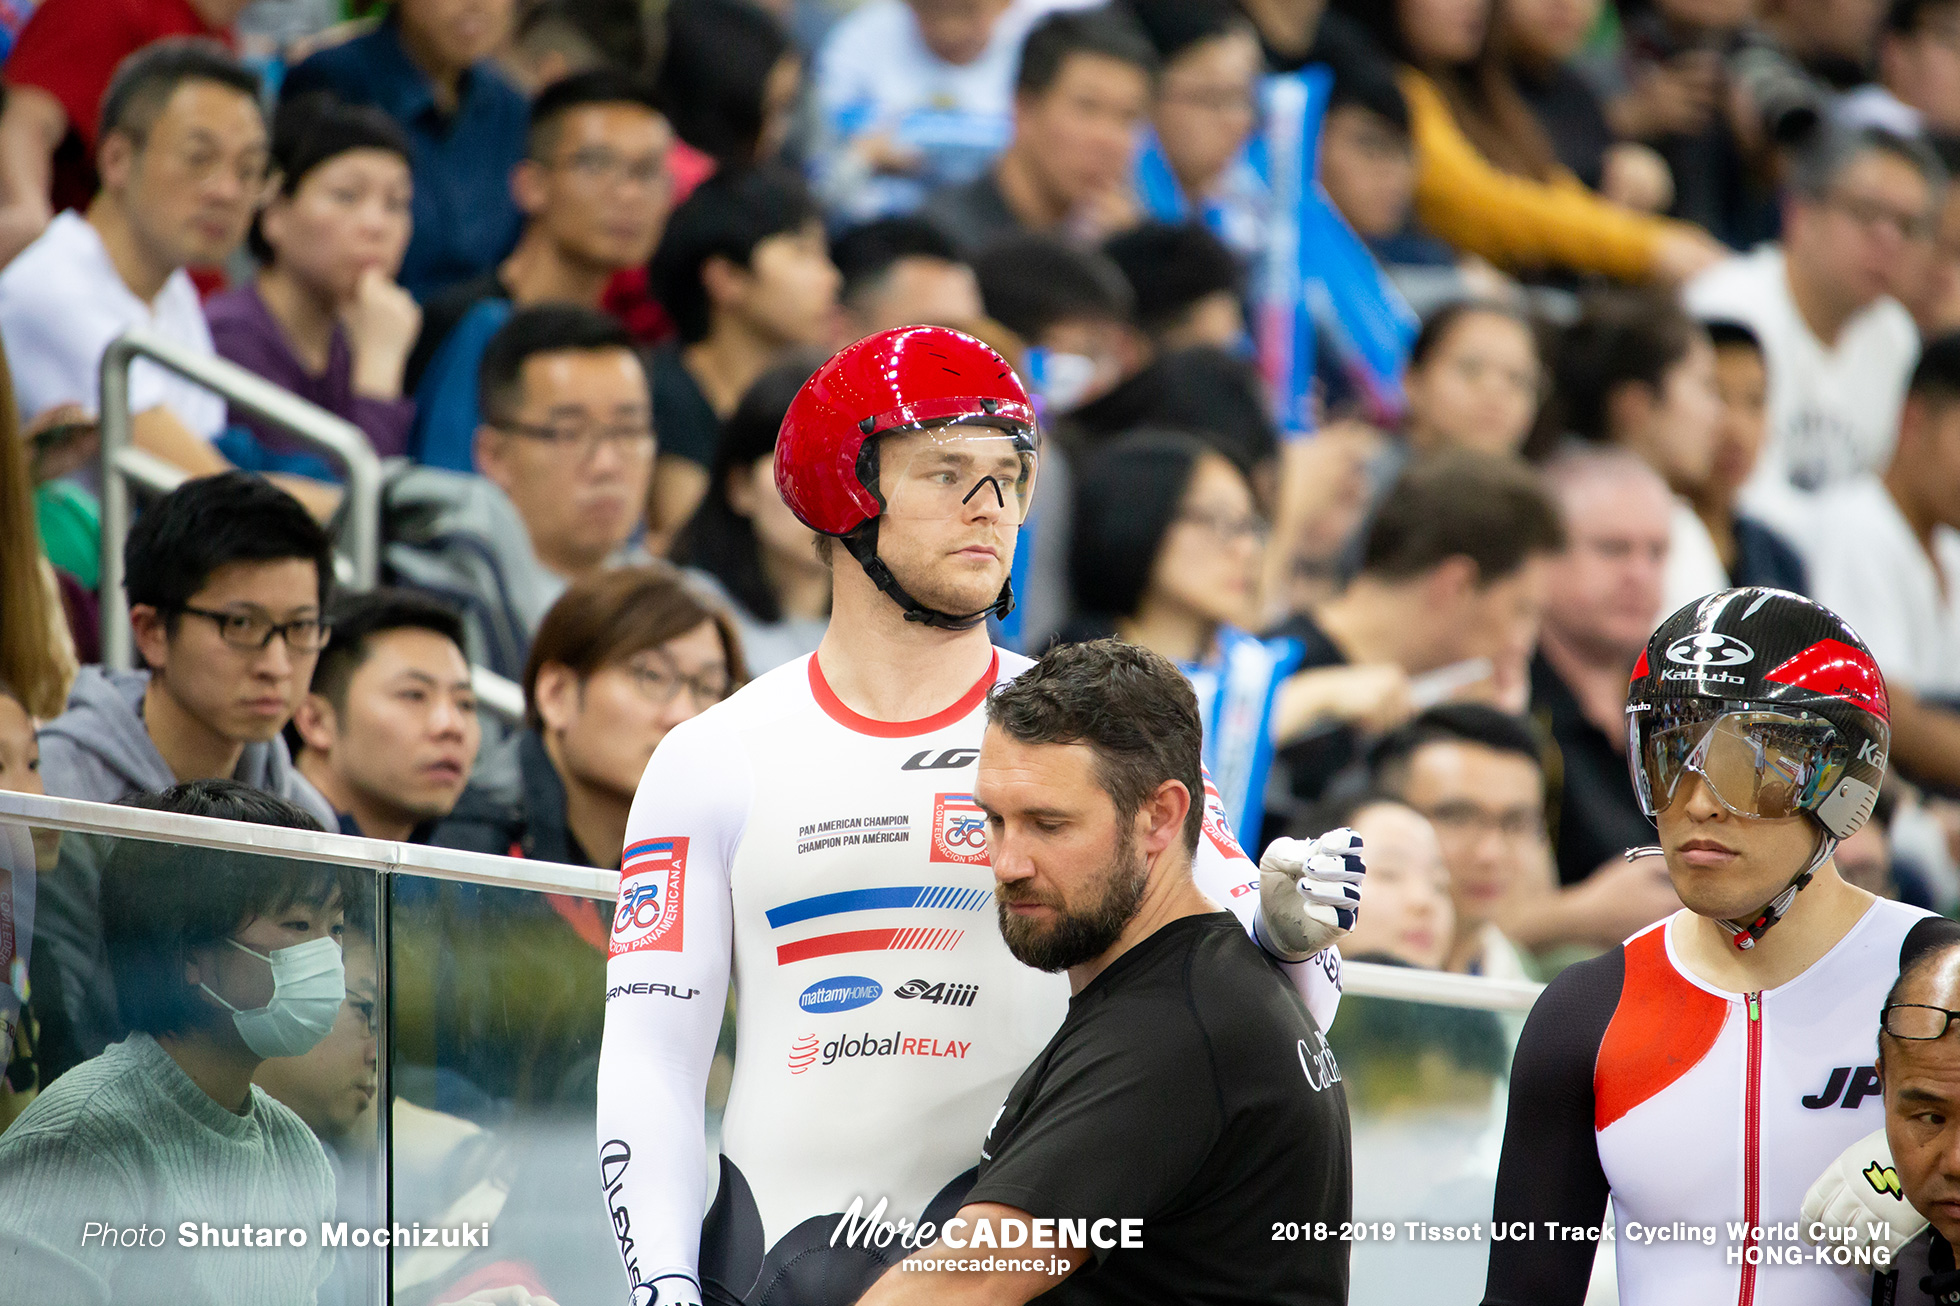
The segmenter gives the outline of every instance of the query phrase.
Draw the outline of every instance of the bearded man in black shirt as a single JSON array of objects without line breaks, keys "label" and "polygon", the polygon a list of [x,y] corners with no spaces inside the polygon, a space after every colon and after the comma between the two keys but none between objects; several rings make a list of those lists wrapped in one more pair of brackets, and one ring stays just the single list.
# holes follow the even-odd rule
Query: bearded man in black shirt
[{"label": "bearded man in black shirt", "polygon": [[[986,815],[1002,935],[1017,959],[1048,972],[1067,970],[1073,995],[1065,1022],[1016,1084],[987,1134],[974,1187],[934,1244],[888,1272],[862,1300],[868,1306],[930,1301],[1098,1303],[1341,1303],[1347,1299],[1351,1166],[1348,1113],[1337,1064],[1295,988],[1230,915],[1199,893],[1190,874],[1198,839],[1215,837],[1204,823],[1200,720],[1191,686],[1168,661],[1140,647],[1107,640],[1058,648],[991,698],[974,796]],[[1359,880],[1358,847],[1346,870]]]}]

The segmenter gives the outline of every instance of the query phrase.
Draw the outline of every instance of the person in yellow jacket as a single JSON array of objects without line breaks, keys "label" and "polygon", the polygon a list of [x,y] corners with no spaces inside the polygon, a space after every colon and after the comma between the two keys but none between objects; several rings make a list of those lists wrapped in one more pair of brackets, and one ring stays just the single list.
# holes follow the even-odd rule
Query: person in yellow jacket
[{"label": "person in yellow jacket", "polygon": [[1388,56],[1403,64],[1398,80],[1408,105],[1417,163],[1416,214],[1428,231],[1461,250],[1484,257],[1508,271],[1523,272],[1552,268],[1600,274],[1631,282],[1679,283],[1727,255],[1724,247],[1696,226],[1634,211],[1598,196],[1558,163],[1545,134],[1505,74],[1488,41],[1494,0],[1335,0],[1334,7],[1367,28]]}]

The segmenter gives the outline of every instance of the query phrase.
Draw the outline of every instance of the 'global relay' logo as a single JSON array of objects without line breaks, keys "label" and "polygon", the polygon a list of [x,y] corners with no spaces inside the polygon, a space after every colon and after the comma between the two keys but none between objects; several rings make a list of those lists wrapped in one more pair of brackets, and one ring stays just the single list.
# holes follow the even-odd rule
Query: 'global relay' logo
[{"label": "'global relay' logo", "polygon": [[799,999],[799,1007],[806,1013],[831,1013],[847,1011],[862,1007],[878,999],[883,993],[882,986],[875,980],[861,976],[843,976],[817,982],[805,989]]}]

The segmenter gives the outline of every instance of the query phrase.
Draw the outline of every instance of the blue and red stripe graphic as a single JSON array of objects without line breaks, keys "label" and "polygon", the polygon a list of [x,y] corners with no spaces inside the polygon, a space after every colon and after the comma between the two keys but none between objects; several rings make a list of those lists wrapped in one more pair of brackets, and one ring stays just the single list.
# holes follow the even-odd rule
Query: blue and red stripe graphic
[{"label": "blue and red stripe graphic", "polygon": [[[773,929],[812,920],[862,911],[895,910],[981,911],[994,900],[991,891],[938,884],[934,886],[893,886],[845,891],[796,900],[766,911],[766,918]],[[947,951],[957,946],[964,934],[962,929],[923,927],[893,927],[828,933],[778,946],[778,964],[843,953],[896,950]]]}]

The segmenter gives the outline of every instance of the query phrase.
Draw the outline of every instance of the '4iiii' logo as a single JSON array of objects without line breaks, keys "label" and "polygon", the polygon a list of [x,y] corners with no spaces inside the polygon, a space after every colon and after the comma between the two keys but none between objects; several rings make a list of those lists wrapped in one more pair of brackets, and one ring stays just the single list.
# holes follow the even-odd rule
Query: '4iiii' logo
[{"label": "'4iiii' logo", "polygon": [[985,815],[971,794],[937,794],[935,800],[930,861],[986,866],[988,861]]}]

